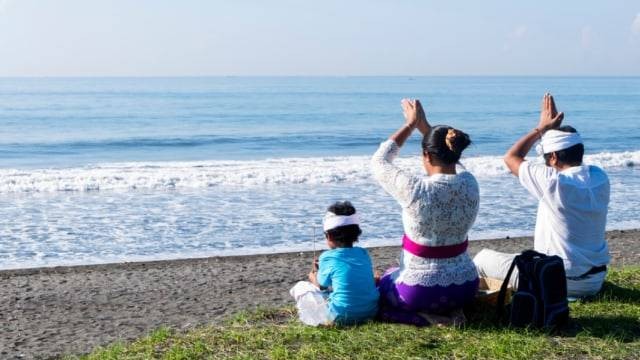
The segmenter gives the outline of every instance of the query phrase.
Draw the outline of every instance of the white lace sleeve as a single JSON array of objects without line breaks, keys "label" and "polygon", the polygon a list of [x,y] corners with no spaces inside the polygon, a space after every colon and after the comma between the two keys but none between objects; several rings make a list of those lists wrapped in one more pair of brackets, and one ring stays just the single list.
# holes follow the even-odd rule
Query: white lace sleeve
[{"label": "white lace sleeve", "polygon": [[388,140],[380,144],[379,148],[374,154],[371,160],[371,167],[374,178],[379,182],[383,189],[387,192],[403,207],[407,207],[416,199],[416,192],[420,183],[420,179],[394,165],[393,161],[397,156],[399,152],[399,148],[395,141]]}]

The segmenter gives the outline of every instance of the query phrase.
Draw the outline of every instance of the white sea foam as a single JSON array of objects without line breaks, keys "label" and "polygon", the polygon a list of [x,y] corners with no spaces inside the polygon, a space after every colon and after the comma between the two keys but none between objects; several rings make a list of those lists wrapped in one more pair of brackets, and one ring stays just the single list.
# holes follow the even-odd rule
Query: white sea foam
[{"label": "white sea foam", "polygon": [[[23,269],[30,268],[64,266],[91,265],[130,262],[143,262],[163,260],[192,259],[216,256],[239,256],[284,253],[311,252],[314,247],[310,240],[294,244],[275,244],[271,246],[253,246],[237,248],[231,247],[225,249],[171,252],[161,252],[150,254],[133,254],[107,255],[67,254],[61,257],[49,258],[43,253],[36,254],[30,259],[16,259],[0,261],[0,270]],[[473,232],[469,235],[471,241],[490,239],[502,239],[533,235],[533,230],[504,230]],[[365,238],[357,245],[367,248],[399,245],[399,237],[374,238]],[[606,230],[625,230],[638,228],[638,221],[629,221],[622,223],[616,223],[608,225]],[[328,249],[324,243],[317,243],[314,248],[318,252]]]},{"label": "white sea foam", "polygon": [[[354,158],[363,168],[360,179],[353,174],[342,180],[328,179],[329,185],[319,186],[312,183],[291,185],[283,180],[277,186],[270,182],[255,182],[261,186],[218,187],[178,191],[148,191],[137,193],[129,191],[43,192],[37,196],[4,194],[0,199],[0,269],[11,268],[131,261],[145,261],[163,259],[311,250],[313,237],[327,204],[340,199],[349,199],[356,203],[362,219],[363,237],[360,246],[397,245],[402,233],[401,215],[396,201],[368,176],[368,158]],[[481,199],[478,217],[469,235],[470,239],[501,238],[531,234],[534,228],[537,203],[515,179],[498,168],[500,159],[482,158],[465,160],[467,168],[490,178],[479,179],[481,186]],[[640,228],[638,191],[640,182],[633,167],[609,172],[612,185],[608,229]],[[137,164],[101,166],[104,171],[128,169],[141,177],[171,168],[176,175],[181,171],[186,174],[204,164]],[[323,171],[334,171],[335,167],[352,164],[354,159],[325,159]],[[401,166],[419,170],[419,158],[399,159]],[[250,167],[247,162],[229,163],[229,168],[238,173],[241,165]],[[322,249],[324,243],[320,234],[316,242],[316,249]],[[209,163],[209,167],[224,167],[221,163]],[[301,164],[293,172],[310,166]],[[279,160],[290,165],[292,160]],[[91,169],[75,169],[80,173]]]},{"label": "white sea foam", "polygon": [[[349,157],[292,158],[243,161],[167,162],[149,163],[116,163],[74,168],[21,170],[13,169],[0,169],[0,193],[45,192],[70,191],[78,192],[99,191],[161,190],[174,189],[192,189],[222,186],[239,186],[243,187],[300,184],[354,183],[371,181],[368,156],[351,156]],[[500,156],[484,156],[463,159],[463,165],[477,177],[493,177],[506,175],[507,171]],[[614,153],[605,152],[586,156],[585,162],[606,168],[625,167],[632,167],[640,164],[640,151]],[[420,159],[416,157],[404,157],[397,161],[399,166],[415,171],[420,170]]]}]

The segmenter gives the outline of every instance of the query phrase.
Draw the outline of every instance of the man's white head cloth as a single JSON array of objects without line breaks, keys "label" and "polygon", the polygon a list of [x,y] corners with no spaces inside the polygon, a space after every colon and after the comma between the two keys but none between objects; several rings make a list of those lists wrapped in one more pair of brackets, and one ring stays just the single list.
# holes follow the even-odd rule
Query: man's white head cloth
[{"label": "man's white head cloth", "polygon": [[341,226],[352,225],[359,225],[359,219],[356,213],[348,216],[344,215],[337,215],[331,212],[327,212],[323,219],[323,229],[325,232],[329,230],[334,229]]},{"label": "man's white head cloth", "polygon": [[548,130],[542,137],[539,144],[537,145],[536,150],[539,155],[546,154],[566,149],[571,147],[575,145],[583,143],[581,136],[577,132],[573,133],[556,130]]}]

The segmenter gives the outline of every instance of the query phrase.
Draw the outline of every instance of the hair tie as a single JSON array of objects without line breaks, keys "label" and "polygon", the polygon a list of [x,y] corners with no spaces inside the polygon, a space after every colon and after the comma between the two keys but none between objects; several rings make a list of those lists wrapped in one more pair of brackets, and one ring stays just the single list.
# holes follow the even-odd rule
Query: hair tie
[{"label": "hair tie", "polygon": [[453,141],[458,135],[458,133],[456,129],[452,128],[449,128],[447,133],[446,135],[445,142],[450,151],[455,152],[453,148]]}]

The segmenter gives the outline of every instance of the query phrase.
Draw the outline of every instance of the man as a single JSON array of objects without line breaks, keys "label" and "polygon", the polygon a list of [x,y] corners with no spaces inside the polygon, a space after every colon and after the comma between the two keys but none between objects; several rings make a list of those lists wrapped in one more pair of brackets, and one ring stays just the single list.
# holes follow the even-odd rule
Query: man
[{"label": "man", "polygon": [[[560,126],[565,114],[557,112],[553,97],[548,93],[543,96],[540,119],[538,126],[519,139],[506,153],[504,160],[511,173],[519,178],[520,183],[539,201],[534,238],[534,250],[549,255],[557,255],[563,259],[567,278],[568,296],[573,298],[594,295],[599,291],[606,275],[606,267],[610,259],[605,234],[606,219],[610,192],[610,186],[606,173],[598,167],[582,165],[584,146],[581,138],[575,129],[569,126]],[[504,278],[515,254],[506,254],[484,249],[474,259],[481,276]],[[545,165],[532,163],[524,158],[537,140],[541,140],[536,150],[544,156]],[[517,272],[511,276],[511,284],[516,286]]]}]

